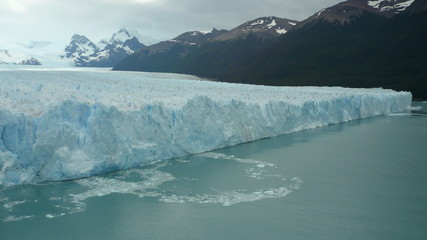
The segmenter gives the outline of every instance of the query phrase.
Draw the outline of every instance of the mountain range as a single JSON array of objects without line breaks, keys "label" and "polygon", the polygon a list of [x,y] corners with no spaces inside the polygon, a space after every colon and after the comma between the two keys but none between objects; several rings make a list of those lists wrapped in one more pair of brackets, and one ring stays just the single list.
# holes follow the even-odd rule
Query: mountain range
[{"label": "mountain range", "polygon": [[[406,1],[380,1],[388,3],[393,2],[398,6],[406,4],[407,8],[373,5],[379,1],[368,1],[368,7],[374,6],[373,10],[355,10],[355,6],[367,1],[351,0],[340,4],[313,15],[325,15],[318,20],[309,19],[303,26],[296,29],[283,38],[247,59],[236,64],[232,67],[217,73],[216,77],[223,81],[270,85],[286,85],[290,86],[303,85],[356,87],[379,87],[412,92],[415,99],[427,99],[427,61],[425,57],[427,53],[427,32],[426,0]],[[342,21],[341,17],[337,12],[346,10],[353,13],[347,17],[348,21]]]},{"label": "mountain range", "polygon": [[[176,38],[147,47],[125,58],[116,65],[112,70],[123,70],[186,73],[215,79],[221,81],[269,85],[303,85],[361,87],[380,87],[412,91],[414,98],[427,99],[427,89],[425,81],[427,74],[426,46],[427,38],[425,30],[427,26],[426,0],[349,0],[319,11],[302,22],[273,17],[260,18],[243,24],[229,31],[214,29],[211,33],[189,32]],[[204,35],[199,41],[183,38],[199,35]]]},{"label": "mountain range", "polygon": [[85,36],[77,34],[73,35],[69,44],[65,48],[65,52],[61,57],[64,59],[72,60],[75,66],[84,67],[112,67],[125,57],[130,55],[146,46],[138,38],[139,34],[135,31],[133,31],[123,28],[113,34],[111,38],[107,39],[103,39],[97,43],[93,42]]},{"label": "mountain range", "polygon": [[5,64],[24,65],[41,65],[41,62],[37,59],[34,57],[24,55],[20,54],[16,54],[8,50],[4,49],[0,49],[0,64]]},{"label": "mountain range", "polygon": [[294,20],[274,17],[262,17],[244,23],[231,30],[220,30],[214,29],[209,32],[192,31],[184,33],[170,40],[149,46],[119,62],[113,69],[118,70],[186,73],[209,77],[214,75],[233,62],[237,62],[247,57],[251,54],[259,50],[264,46],[274,41],[280,36],[284,34],[295,26],[298,22]]}]

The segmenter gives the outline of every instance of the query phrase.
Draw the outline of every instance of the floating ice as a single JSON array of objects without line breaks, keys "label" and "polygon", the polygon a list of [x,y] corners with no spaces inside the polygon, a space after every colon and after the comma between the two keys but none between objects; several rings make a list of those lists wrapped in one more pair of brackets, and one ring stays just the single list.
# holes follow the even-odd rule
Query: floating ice
[{"label": "floating ice", "polygon": [[236,157],[232,155],[228,155],[220,153],[208,152],[206,153],[198,154],[197,156],[208,158],[218,159],[219,158],[223,159],[236,161],[241,163],[252,164],[256,164],[257,167],[262,168],[265,166],[275,167],[275,165],[271,163],[269,163],[262,161],[251,159],[245,159]]},{"label": "floating ice", "polygon": [[281,198],[298,189],[302,181],[299,179],[295,178],[290,186],[286,186],[275,188],[262,189],[251,192],[247,192],[243,190],[239,190],[220,192],[216,194],[198,194],[190,195],[192,194],[182,195],[165,195],[161,196],[160,201],[171,203],[189,203],[187,202],[200,203],[221,204],[224,206],[229,206],[240,203],[256,201],[266,199],[277,198]]},{"label": "floating ice", "polygon": [[16,216],[10,215],[12,216],[8,216],[3,219],[4,222],[14,222],[21,221],[27,219],[31,219],[35,217],[34,215],[24,216]]},{"label": "floating ice", "polygon": [[6,186],[10,185],[80,178],[137,166],[153,162],[212,150],[255,140],[327,125],[401,111],[411,106],[411,93],[379,89],[350,89],[335,87],[271,87],[201,81],[196,77],[172,74],[97,71],[33,70],[1,70],[0,75],[0,185]]},{"label": "floating ice", "polygon": [[424,108],[422,106],[418,106],[416,107],[411,107],[410,110],[413,111],[420,111]]},{"label": "floating ice", "polygon": [[[236,169],[241,169],[242,166],[252,166],[256,168],[262,161],[240,158],[230,155],[214,153],[206,153],[195,156],[193,160],[179,161],[166,161],[141,168],[127,170],[101,176],[96,176],[72,181],[28,186],[30,188],[36,188],[35,195],[25,195],[30,198],[23,201],[18,199],[22,199],[22,191],[14,192],[14,188],[6,188],[4,194],[13,196],[11,200],[2,196],[0,191],[0,203],[0,213],[3,207],[5,215],[0,222],[22,221],[31,218],[55,218],[82,212],[87,209],[87,200],[95,198],[99,198],[113,194],[128,194],[143,198],[150,197],[164,203],[195,204],[219,204],[227,207],[241,203],[284,197],[300,188],[302,180],[297,177],[289,179],[279,174],[274,175],[264,168],[254,177],[254,173],[245,169],[246,177],[256,178],[263,186],[252,187],[252,185],[235,187],[237,189],[220,190],[225,186],[212,185],[203,189],[198,193],[183,191],[180,185],[183,181],[205,182],[206,179],[194,179],[191,172],[185,177],[177,178],[170,173],[163,170],[163,168],[170,168],[171,164],[187,164],[201,158],[207,158],[229,160],[238,162]],[[25,215],[20,216],[21,207],[26,207]],[[38,199],[39,194],[52,197],[38,200]],[[267,166],[278,168],[274,164],[263,162]],[[161,186],[167,182],[170,187]],[[269,178],[265,183],[261,180]],[[218,164],[224,163],[218,160]]]}]

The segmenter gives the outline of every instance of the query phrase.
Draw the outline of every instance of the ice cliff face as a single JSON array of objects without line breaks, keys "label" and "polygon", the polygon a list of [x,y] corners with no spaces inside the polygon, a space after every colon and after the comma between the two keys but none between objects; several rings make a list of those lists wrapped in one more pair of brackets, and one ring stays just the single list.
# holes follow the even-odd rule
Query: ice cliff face
[{"label": "ice cliff face", "polygon": [[0,186],[61,180],[85,177],[112,171],[129,168],[156,161],[202,152],[286,133],[404,110],[410,106],[411,93],[379,89],[354,89],[311,87],[268,87],[198,81],[195,77],[169,74],[160,74],[84,71],[23,71],[9,70],[0,72]]}]

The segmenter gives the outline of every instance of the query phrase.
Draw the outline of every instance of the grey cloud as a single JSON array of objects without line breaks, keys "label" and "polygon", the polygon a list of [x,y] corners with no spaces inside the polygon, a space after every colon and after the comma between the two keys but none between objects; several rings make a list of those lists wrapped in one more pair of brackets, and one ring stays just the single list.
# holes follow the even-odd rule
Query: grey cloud
[{"label": "grey cloud", "polygon": [[40,40],[47,40],[47,38],[68,39],[74,33],[79,33],[87,35],[95,40],[99,40],[102,37],[107,37],[113,32],[124,26],[134,28],[149,36],[167,39],[189,30],[208,30],[214,27],[225,29],[230,29],[244,22],[258,17],[267,16],[284,17],[297,20],[303,20],[323,8],[340,2],[340,0],[257,0],[182,0],[178,1],[168,0],[154,0],[149,3],[140,4],[135,0],[63,0],[59,1],[47,0],[40,0],[40,4],[32,6],[26,14],[13,14],[4,9],[0,10],[0,26],[6,34],[19,36],[36,37]]}]

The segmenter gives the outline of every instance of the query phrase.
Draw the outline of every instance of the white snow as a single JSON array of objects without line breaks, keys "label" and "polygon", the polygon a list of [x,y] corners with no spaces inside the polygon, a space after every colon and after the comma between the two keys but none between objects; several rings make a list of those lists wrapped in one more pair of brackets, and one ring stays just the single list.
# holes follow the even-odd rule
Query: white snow
[{"label": "white snow", "polygon": [[127,46],[123,47],[123,48],[128,55],[130,55],[134,53],[135,51],[131,49]]},{"label": "white snow", "polygon": [[204,35],[209,34],[213,32],[212,30],[207,30],[209,31],[199,31],[200,33]]},{"label": "white snow", "polygon": [[8,50],[6,49],[0,49],[0,64],[19,64],[23,61],[27,60],[31,58],[31,56],[17,52]]},{"label": "white snow", "polygon": [[92,61],[101,61],[109,58],[110,56],[109,50],[105,50],[105,49],[99,52],[97,52],[97,54],[93,56],[89,56],[87,61],[89,62]]},{"label": "white snow", "polygon": [[59,56],[63,53],[65,44],[61,43],[54,42],[32,41],[25,42],[3,41],[0,44],[1,48],[7,49],[11,54],[12,56],[21,60],[24,59],[29,59],[31,56],[37,59],[41,62],[43,66],[58,67],[68,67],[72,66],[72,61],[65,59],[61,59]]},{"label": "white snow", "polygon": [[404,11],[404,10],[412,4],[415,0],[408,0],[404,2],[392,5],[393,6],[385,6],[381,7],[381,3],[383,2],[387,2],[391,3],[394,0],[375,0],[373,1],[368,1],[367,4],[372,7],[380,10],[381,12],[395,10],[398,12]]},{"label": "white snow", "polygon": [[368,1],[368,5],[375,8],[379,9],[379,6],[381,2],[382,2],[387,0],[376,0],[374,1]]},{"label": "white snow", "polygon": [[275,20],[271,20],[273,21],[269,24],[267,26],[269,29],[277,25],[276,21]]},{"label": "white snow", "polygon": [[135,36],[138,40],[140,42],[147,46],[150,45],[160,42],[160,40],[153,38],[148,36],[142,35],[136,29],[126,28],[121,28],[118,32],[114,33],[112,37],[106,42],[110,43],[119,42],[124,43],[126,40],[131,39]]},{"label": "white snow", "polygon": [[396,7],[398,10],[399,11],[403,11],[412,4],[415,0],[408,0],[408,1],[397,4]]},{"label": "white snow", "polygon": [[0,185],[9,185],[79,178],[132,167],[153,162],[207,151],[259,139],[312,128],[401,111],[409,108],[411,103],[411,93],[379,89],[351,89],[335,87],[272,87],[212,82],[186,75],[127,72],[115,72],[91,69],[73,70],[0,70]]},{"label": "white snow", "polygon": [[257,21],[250,24],[251,26],[260,25],[264,24],[264,20],[261,19]]},{"label": "white snow", "polygon": [[316,18],[317,18],[327,9],[324,9],[320,10],[317,14]]},{"label": "white snow", "polygon": [[294,22],[288,22],[289,24],[295,26],[297,24]]},{"label": "white snow", "polygon": [[93,47],[88,44],[90,43],[84,43],[86,44],[82,44],[78,45],[77,50],[80,54],[80,56],[85,56],[87,57],[95,53],[96,51],[97,53],[97,49],[96,49]]},{"label": "white snow", "polygon": [[[117,32],[113,34],[109,41],[111,43],[117,42],[122,43],[129,39],[130,39],[135,36],[139,36],[139,33],[135,31],[127,30],[129,29],[122,28]],[[132,35],[131,33],[132,31]]]},{"label": "white snow", "polygon": [[97,43],[94,44],[99,48],[97,49],[104,49],[109,43],[110,45],[109,39],[103,39]]},{"label": "white snow", "polygon": [[284,34],[288,31],[286,29],[282,29],[278,28],[277,30],[276,28],[276,32],[279,34]]}]

